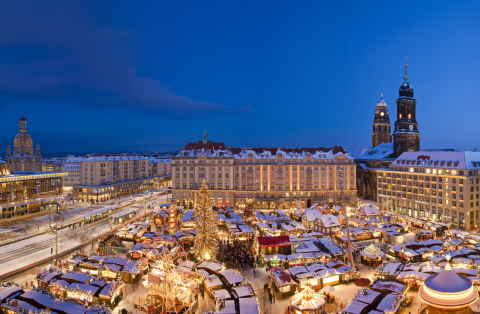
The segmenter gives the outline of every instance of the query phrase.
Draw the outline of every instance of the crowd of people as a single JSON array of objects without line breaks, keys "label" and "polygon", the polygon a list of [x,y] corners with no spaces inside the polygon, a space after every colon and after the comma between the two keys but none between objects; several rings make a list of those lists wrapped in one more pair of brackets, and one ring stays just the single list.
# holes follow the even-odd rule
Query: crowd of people
[{"label": "crowd of people", "polygon": [[246,269],[249,267],[254,269],[256,266],[256,252],[253,246],[253,239],[248,240],[244,241],[232,240],[226,239],[228,240],[220,240],[220,255],[223,262],[228,263],[233,263],[240,269]]}]

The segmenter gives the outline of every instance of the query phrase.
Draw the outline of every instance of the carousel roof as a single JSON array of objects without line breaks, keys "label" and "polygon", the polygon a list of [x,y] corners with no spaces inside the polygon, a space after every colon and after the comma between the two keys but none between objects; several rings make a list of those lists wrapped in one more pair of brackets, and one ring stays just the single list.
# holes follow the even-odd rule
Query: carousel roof
[{"label": "carousel roof", "polygon": [[455,308],[464,307],[475,302],[478,298],[478,293],[477,289],[474,289],[471,281],[458,275],[455,271],[453,271],[448,263],[444,270],[438,275],[428,278],[420,288],[419,293],[420,298],[427,303],[435,307],[444,308]]},{"label": "carousel roof", "polygon": [[295,295],[290,305],[300,311],[313,311],[318,309],[325,305],[325,297],[321,295],[316,293],[308,286],[300,292]]}]

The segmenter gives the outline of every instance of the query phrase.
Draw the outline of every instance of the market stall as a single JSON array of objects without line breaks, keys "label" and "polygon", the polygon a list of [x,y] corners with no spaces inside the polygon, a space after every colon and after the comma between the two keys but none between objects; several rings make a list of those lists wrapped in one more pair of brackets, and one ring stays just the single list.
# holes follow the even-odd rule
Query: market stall
[{"label": "market stall", "polygon": [[269,270],[269,277],[272,281],[274,288],[279,294],[281,299],[290,296],[294,294],[296,290],[297,284],[292,278],[289,273],[283,270],[273,269],[275,271]]},{"label": "market stall", "polygon": [[380,248],[371,244],[372,245],[366,247],[360,252],[362,264],[373,267],[376,267],[381,264],[383,256],[384,256],[384,252],[382,252]]}]

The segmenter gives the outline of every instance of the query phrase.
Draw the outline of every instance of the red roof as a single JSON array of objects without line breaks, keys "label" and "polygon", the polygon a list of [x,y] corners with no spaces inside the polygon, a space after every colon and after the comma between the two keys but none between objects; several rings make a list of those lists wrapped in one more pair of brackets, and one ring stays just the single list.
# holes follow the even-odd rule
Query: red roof
[{"label": "red roof", "polygon": [[258,242],[260,247],[265,247],[284,246],[288,246],[292,244],[288,235],[287,236],[267,237],[258,237]]}]

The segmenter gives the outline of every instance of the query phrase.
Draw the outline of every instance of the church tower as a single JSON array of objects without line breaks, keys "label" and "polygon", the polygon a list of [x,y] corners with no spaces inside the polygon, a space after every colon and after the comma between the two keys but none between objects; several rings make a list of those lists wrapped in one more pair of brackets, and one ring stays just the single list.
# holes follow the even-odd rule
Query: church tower
[{"label": "church tower", "polygon": [[372,148],[373,148],[383,143],[391,143],[392,139],[391,138],[391,128],[388,110],[387,105],[383,99],[383,95],[381,95],[381,99],[377,104],[373,123],[372,144]]},{"label": "church tower", "polygon": [[396,102],[397,104],[397,119],[395,122],[395,129],[393,133],[394,151],[395,157],[399,157],[405,151],[420,151],[420,133],[418,129],[418,123],[416,120],[416,101],[413,95],[413,87],[409,84],[408,65],[406,62],[405,67],[405,72],[404,81],[399,90],[399,97]]}]

